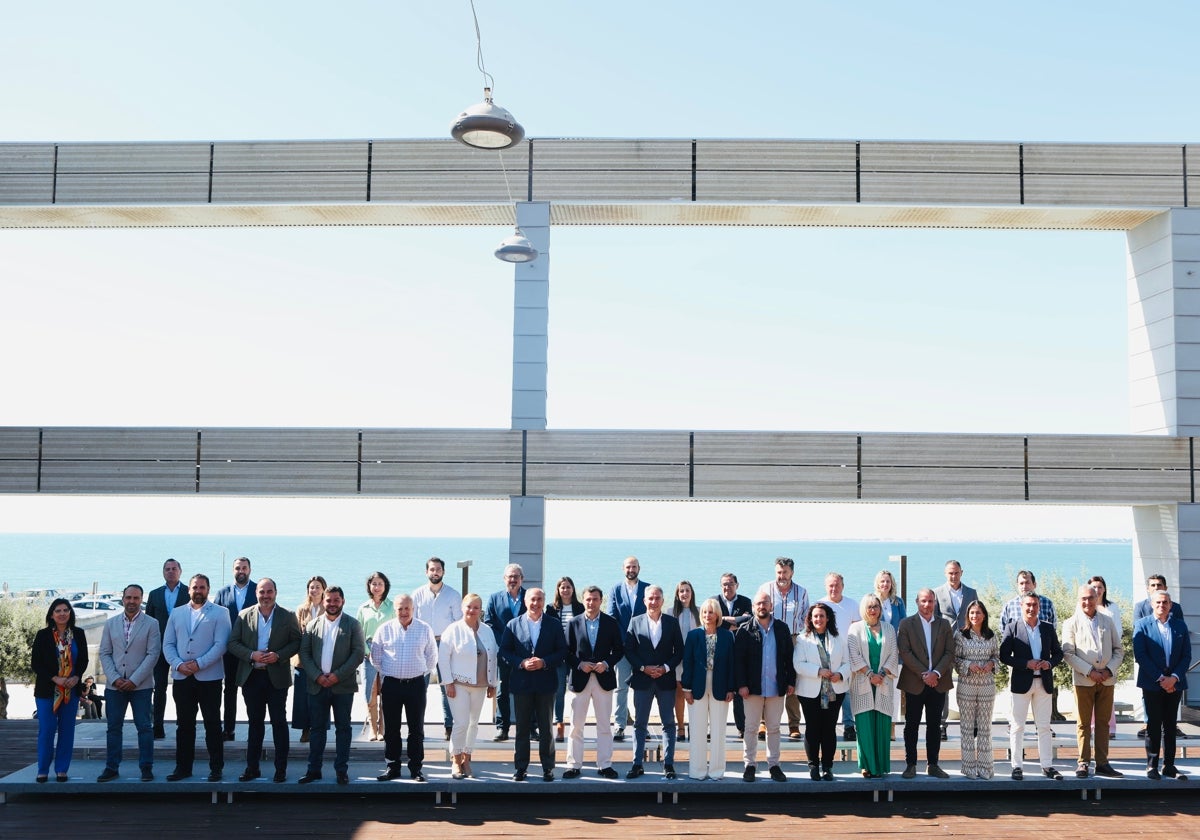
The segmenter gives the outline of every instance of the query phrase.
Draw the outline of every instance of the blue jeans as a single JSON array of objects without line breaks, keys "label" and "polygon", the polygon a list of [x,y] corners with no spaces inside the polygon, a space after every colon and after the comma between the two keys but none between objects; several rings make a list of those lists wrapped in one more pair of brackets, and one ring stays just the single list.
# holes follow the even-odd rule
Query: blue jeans
[{"label": "blue jeans", "polygon": [[554,703],[554,723],[561,724],[564,722],[565,700],[567,680],[571,670],[570,666],[563,664],[558,666],[557,673],[557,688]]},{"label": "blue jeans", "polygon": [[618,662],[616,667],[617,687],[615,692],[614,715],[614,729],[621,731],[625,729],[628,718],[628,708],[629,680],[632,673],[632,666],[627,658],[623,657]]},{"label": "blue jeans", "polygon": [[637,689],[633,690],[635,715],[635,746],[633,764],[637,766],[642,765],[648,732],[648,724],[652,701],[656,701],[662,724],[662,734],[664,747],[663,760],[664,766],[673,765],[676,737],[676,728],[674,715],[675,687],[668,689]]},{"label": "blue jeans", "polygon": [[335,752],[334,767],[336,773],[347,773],[352,737],[351,714],[354,698],[353,692],[335,694],[330,688],[322,688],[317,695],[308,695],[311,728],[310,732],[308,770],[309,775],[320,775],[326,743],[331,711],[334,719],[335,735]]},{"label": "blue jeans", "polygon": [[122,760],[123,726],[127,708],[132,707],[132,715],[137,734],[139,767],[145,769],[152,767],[154,762],[153,718],[153,688],[149,688],[127,692],[110,688],[106,691],[107,743],[106,769],[117,771]]},{"label": "blue jeans", "polygon": [[[37,775],[47,775],[53,758],[56,773],[66,773],[69,768],[72,756],[79,701],[78,695],[74,695],[71,700],[61,705],[57,713],[53,712],[53,698],[34,698],[38,717]],[[55,744],[57,736],[57,749]]]},{"label": "blue jeans", "polygon": [[[441,695],[443,715],[444,727],[449,731],[453,726],[453,717],[448,698],[446,694],[446,688],[444,682],[439,685]],[[425,681],[427,688],[431,683],[431,674],[426,674]]]}]

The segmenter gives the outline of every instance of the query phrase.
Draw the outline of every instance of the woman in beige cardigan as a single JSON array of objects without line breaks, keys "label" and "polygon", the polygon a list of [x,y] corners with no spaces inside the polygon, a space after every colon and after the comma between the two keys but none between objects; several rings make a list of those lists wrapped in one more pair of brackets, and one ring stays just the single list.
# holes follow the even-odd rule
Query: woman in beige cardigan
[{"label": "woman in beige cardigan", "polygon": [[890,771],[891,735],[892,719],[896,711],[893,701],[895,684],[899,671],[899,664],[896,632],[889,622],[881,620],[882,604],[878,595],[870,592],[860,600],[860,610],[863,620],[852,624],[847,633],[850,666],[852,671],[849,690],[851,707],[856,723],[858,764],[864,778],[881,778]]}]

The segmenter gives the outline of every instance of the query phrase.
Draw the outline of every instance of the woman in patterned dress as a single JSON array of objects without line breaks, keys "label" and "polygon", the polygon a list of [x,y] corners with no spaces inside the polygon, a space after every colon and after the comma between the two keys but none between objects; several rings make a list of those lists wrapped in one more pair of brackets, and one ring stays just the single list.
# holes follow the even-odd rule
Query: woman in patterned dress
[{"label": "woman in patterned dress", "polygon": [[991,725],[995,694],[995,675],[999,659],[999,639],[988,625],[988,614],[985,606],[976,599],[966,608],[966,623],[955,635],[955,668],[958,675],[957,696],[960,715],[961,747],[961,772],[964,777],[974,779],[991,779],[993,775],[993,757]]}]

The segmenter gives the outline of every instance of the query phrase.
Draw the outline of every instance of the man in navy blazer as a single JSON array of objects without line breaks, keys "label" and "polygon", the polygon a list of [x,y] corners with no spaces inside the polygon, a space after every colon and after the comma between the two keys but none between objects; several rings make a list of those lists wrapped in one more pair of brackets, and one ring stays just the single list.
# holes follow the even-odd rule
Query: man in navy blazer
[{"label": "man in navy blazer", "polygon": [[[1191,647],[1189,630],[1183,619],[1173,617],[1171,596],[1164,590],[1158,590],[1151,598],[1152,615],[1136,622],[1133,639],[1134,656],[1139,667],[1137,685],[1141,689],[1147,716],[1147,731],[1146,742],[1148,778],[1156,780],[1162,777],[1186,779],[1175,767],[1176,739],[1175,723],[1182,691],[1187,688],[1186,674],[1191,662]],[[1161,775],[1159,771],[1160,748],[1163,762]]]},{"label": "man in navy blazer", "polygon": [[[737,594],[738,580],[735,574],[728,572],[721,576],[721,593],[715,597],[721,609],[723,626],[733,632],[740,626],[752,620],[753,608],[751,600],[747,596]],[[740,737],[743,735],[745,727],[745,709],[741,695],[735,693],[733,704],[733,713],[735,725]]]},{"label": "man in navy blazer", "polygon": [[195,574],[189,582],[190,606],[173,610],[163,640],[163,648],[173,676],[172,694],[177,714],[175,768],[166,781],[176,781],[191,777],[194,763],[197,709],[203,718],[210,770],[208,782],[221,781],[223,766],[223,739],[221,735],[220,705],[223,662],[231,629],[227,610],[208,600],[209,580],[205,574]]},{"label": "man in navy blazer", "polygon": [[[502,574],[506,588],[489,596],[485,612],[484,621],[492,631],[495,639],[500,641],[509,622],[514,618],[524,613],[526,609],[525,602],[526,590],[522,587],[523,571],[521,565],[513,563],[506,566]],[[512,716],[512,700],[510,684],[511,668],[501,657],[498,663],[499,685],[495,695],[496,723],[497,733],[493,740],[499,742],[508,740]]]},{"label": "man in navy blazer", "polygon": [[[774,619],[771,595],[759,592],[753,602],[754,618],[739,626],[734,635],[734,681],[738,697],[743,701],[750,718],[749,730],[742,733],[743,740],[744,780],[752,783],[755,777],[758,744],[756,733],[760,721],[765,721],[768,771],[774,781],[787,781],[780,767],[780,724],[785,708],[786,697],[794,694],[796,675],[793,662],[793,644],[788,626]],[[764,662],[764,651],[773,648],[775,657]]]},{"label": "man in navy blazer", "polygon": [[[644,614],[646,610],[644,600],[648,584],[640,579],[640,563],[635,556],[626,557],[623,566],[624,580],[614,585],[610,591],[607,610],[609,615],[615,618],[623,634],[627,632],[631,620],[634,616]],[[628,721],[628,695],[632,665],[626,657],[617,664],[617,686],[615,700],[615,741],[624,741],[624,731]]]},{"label": "man in navy blazer", "polygon": [[[1153,614],[1152,603],[1153,596],[1159,591],[1169,591],[1164,574],[1153,574],[1147,577],[1147,598],[1136,603],[1134,610],[1134,623]],[[1183,616],[1182,609],[1178,603],[1172,603],[1171,610],[1171,616],[1182,620]]]},{"label": "man in navy blazer", "polygon": [[[235,623],[241,611],[257,604],[257,583],[250,579],[251,566],[248,557],[239,557],[234,561],[232,569],[235,583],[222,587],[217,593],[213,601],[218,605],[226,607],[229,612],[231,628]],[[224,661],[224,693],[223,722],[224,740],[230,741],[234,740],[236,721],[238,685],[237,678],[240,661],[237,656],[227,652]]]},{"label": "man in navy blazer", "polygon": [[568,625],[566,663],[571,670],[568,677],[571,693],[571,723],[567,764],[564,779],[577,778],[581,773],[584,749],[584,729],[590,703],[594,712],[597,726],[596,749],[596,766],[601,777],[615,779],[618,773],[612,768],[613,736],[610,718],[616,681],[615,668],[624,655],[623,633],[616,619],[600,610],[604,594],[597,585],[585,587],[583,594],[584,613],[573,618]]},{"label": "man in navy blazer", "polygon": [[644,613],[631,619],[625,638],[625,656],[632,669],[630,684],[634,694],[635,720],[635,739],[634,762],[626,777],[633,780],[643,775],[643,761],[651,705],[656,701],[663,729],[664,749],[664,775],[668,780],[676,777],[673,763],[676,735],[674,704],[676,687],[675,668],[682,662],[684,646],[680,628],[675,618],[662,612],[664,597],[662,587],[651,585],[646,588]]},{"label": "man in navy blazer", "polygon": [[999,655],[1001,661],[1010,667],[1011,712],[1010,717],[1010,745],[1013,780],[1023,780],[1023,742],[1026,720],[1031,704],[1038,737],[1039,760],[1045,777],[1062,781],[1062,773],[1053,767],[1051,716],[1054,683],[1053,669],[1063,661],[1064,654],[1053,624],[1038,619],[1042,601],[1037,593],[1030,591],[1021,596],[1022,619],[1011,622],[1004,627]]},{"label": "man in navy blazer", "polygon": [[552,728],[553,704],[557,689],[557,668],[566,660],[567,646],[560,621],[544,619],[545,592],[534,587],[525,593],[525,613],[512,619],[505,629],[499,647],[499,657],[509,665],[516,724],[513,781],[525,781],[530,758],[530,718],[536,714],[538,727],[539,755],[544,781],[554,781],[555,751]]},{"label": "man in navy blazer", "polygon": [[[180,581],[182,571],[180,563],[173,558],[165,561],[163,567],[164,586],[157,587],[148,594],[146,601],[146,614],[158,621],[160,640],[165,634],[167,622],[172,609],[187,604],[189,599],[189,587]],[[153,739],[158,740],[165,738],[165,715],[169,668],[164,652],[160,656],[154,668],[153,707]]]}]

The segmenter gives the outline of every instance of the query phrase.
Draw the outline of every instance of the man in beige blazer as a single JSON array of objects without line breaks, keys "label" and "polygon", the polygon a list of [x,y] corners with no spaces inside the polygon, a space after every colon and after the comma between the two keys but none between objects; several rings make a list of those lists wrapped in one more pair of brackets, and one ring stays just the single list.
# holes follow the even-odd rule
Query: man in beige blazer
[{"label": "man in beige blazer", "polygon": [[948,692],[952,687],[954,656],[953,632],[950,623],[937,612],[937,599],[933,589],[923,588],[917,594],[918,613],[901,620],[898,630],[898,647],[902,668],[897,686],[905,693],[906,705],[904,735],[906,768],[901,777],[910,779],[916,776],[917,742],[922,714],[926,723],[927,772],[931,776],[944,779],[949,775],[938,764],[941,740],[940,733],[941,712]]},{"label": "man in beige blazer", "polygon": [[301,636],[296,615],[276,604],[277,590],[273,579],[263,578],[257,582],[257,603],[245,608],[239,613],[230,635],[227,652],[237,660],[236,680],[242,691],[248,717],[247,766],[239,781],[247,782],[260,777],[260,761],[265,733],[265,719],[269,710],[274,748],[274,783],[286,782],[289,740],[286,704],[288,691],[292,684],[290,658],[299,651]]},{"label": "man in beige blazer", "polygon": [[1112,617],[1097,610],[1098,599],[1095,590],[1085,584],[1078,591],[1079,605],[1075,613],[1063,623],[1062,644],[1064,658],[1071,668],[1077,709],[1078,778],[1087,778],[1092,753],[1091,734],[1093,718],[1095,722],[1095,775],[1115,778],[1123,775],[1109,764],[1108,755],[1109,741],[1108,724],[1113,708],[1117,672],[1124,654],[1120,631]]},{"label": "man in beige blazer", "polygon": [[354,618],[343,613],[344,593],[340,586],[331,586],[325,591],[324,602],[325,612],[308,623],[301,636],[300,659],[307,678],[307,689],[310,696],[311,724],[308,766],[305,775],[299,779],[299,784],[308,784],[322,778],[322,764],[331,710],[334,719],[336,748],[334,765],[337,784],[349,784],[348,767],[352,735],[351,712],[357,687],[357,670],[364,658],[366,651],[362,627]]},{"label": "man in beige blazer", "polygon": [[131,584],[125,588],[122,598],[123,613],[106,621],[99,649],[100,660],[106,676],[107,744],[106,766],[96,781],[105,782],[118,778],[122,755],[123,725],[127,707],[132,707],[139,748],[139,763],[142,781],[153,781],[153,760],[152,697],[155,669],[161,654],[161,637],[158,622],[141,611],[143,592],[141,585]]}]

